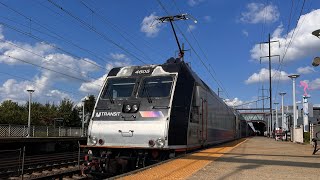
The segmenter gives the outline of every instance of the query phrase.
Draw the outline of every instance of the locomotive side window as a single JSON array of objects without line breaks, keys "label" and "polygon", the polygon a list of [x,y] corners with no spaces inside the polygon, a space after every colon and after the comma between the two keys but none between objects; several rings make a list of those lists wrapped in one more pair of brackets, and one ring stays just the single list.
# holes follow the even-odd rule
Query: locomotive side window
[{"label": "locomotive side window", "polygon": [[146,77],[143,81],[139,91],[139,97],[168,97],[170,94],[171,89],[173,80],[173,77],[169,76],[160,76],[158,77]]},{"label": "locomotive side window", "polygon": [[112,78],[108,80],[106,89],[104,90],[102,98],[105,99],[111,99],[125,97],[130,97],[132,94],[134,87],[136,83],[136,79],[134,78]]}]

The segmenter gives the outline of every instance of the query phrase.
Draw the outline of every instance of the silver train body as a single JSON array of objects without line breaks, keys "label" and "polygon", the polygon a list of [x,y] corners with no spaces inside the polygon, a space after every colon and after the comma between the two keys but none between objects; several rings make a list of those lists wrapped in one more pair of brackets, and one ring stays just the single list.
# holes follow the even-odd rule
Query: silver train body
[{"label": "silver train body", "polygon": [[[241,137],[246,126],[241,125],[241,120],[239,114],[223,102],[191,69],[184,61],[180,62],[166,63],[161,65],[133,66],[112,69],[108,75],[99,94],[90,123],[88,127],[88,138],[87,145],[83,147],[90,150],[90,155],[96,159],[96,164],[92,163],[93,169],[102,172],[106,172],[117,173],[112,171],[112,164],[120,164],[122,171],[126,171],[130,165],[136,167],[142,167],[174,156],[180,152],[185,152],[191,150],[240,138]],[[106,164],[101,166],[101,162]]]}]

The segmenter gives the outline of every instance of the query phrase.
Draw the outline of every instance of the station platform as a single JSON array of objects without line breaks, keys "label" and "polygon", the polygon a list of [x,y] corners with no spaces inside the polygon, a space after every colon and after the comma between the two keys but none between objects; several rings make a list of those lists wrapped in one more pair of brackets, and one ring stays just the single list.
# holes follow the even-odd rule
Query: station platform
[{"label": "station platform", "polygon": [[309,145],[296,144],[291,142],[281,141],[275,141],[274,139],[263,137],[251,137],[253,138],[243,139],[228,143],[178,158],[164,163],[118,179],[186,179],[190,180],[211,179],[259,179],[320,179],[320,152],[312,156],[313,146]]}]

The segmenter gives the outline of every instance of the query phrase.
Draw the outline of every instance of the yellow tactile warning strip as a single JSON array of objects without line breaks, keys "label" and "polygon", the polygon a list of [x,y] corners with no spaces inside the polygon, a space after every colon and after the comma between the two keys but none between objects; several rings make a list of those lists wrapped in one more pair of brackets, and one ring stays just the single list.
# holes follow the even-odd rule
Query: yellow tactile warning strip
[{"label": "yellow tactile warning strip", "polygon": [[189,155],[168,162],[134,174],[125,177],[119,178],[126,180],[136,179],[141,180],[145,179],[149,180],[162,179],[185,179],[201,169],[225,153],[228,152],[242,143],[246,141],[246,139],[242,139],[235,141],[221,145],[222,146],[215,147],[208,149]]}]

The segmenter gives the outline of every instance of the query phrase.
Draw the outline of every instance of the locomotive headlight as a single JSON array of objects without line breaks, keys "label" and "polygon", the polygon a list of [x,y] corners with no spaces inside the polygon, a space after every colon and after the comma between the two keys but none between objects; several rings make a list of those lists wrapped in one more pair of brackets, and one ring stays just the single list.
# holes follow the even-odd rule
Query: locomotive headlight
[{"label": "locomotive headlight", "polygon": [[134,113],[138,111],[138,107],[135,103],[132,107],[132,112]]},{"label": "locomotive headlight", "polygon": [[157,146],[161,148],[164,147],[165,144],[165,140],[162,138],[158,138],[155,142]]},{"label": "locomotive headlight", "polygon": [[131,109],[131,106],[128,104],[127,104],[124,109],[124,112],[128,113]]},{"label": "locomotive headlight", "polygon": [[98,140],[95,136],[91,136],[93,137],[90,137],[90,140],[93,145],[96,145],[98,141]]}]

